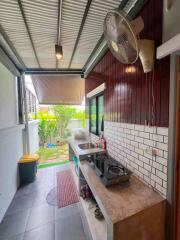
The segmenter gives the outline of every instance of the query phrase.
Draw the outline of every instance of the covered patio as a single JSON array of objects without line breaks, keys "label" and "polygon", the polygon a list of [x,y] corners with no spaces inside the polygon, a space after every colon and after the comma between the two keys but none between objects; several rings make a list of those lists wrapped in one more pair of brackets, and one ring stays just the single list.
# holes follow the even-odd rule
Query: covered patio
[{"label": "covered patio", "polygon": [[63,208],[58,208],[53,198],[51,199],[49,204],[47,197],[50,192],[57,187],[56,182],[57,174],[58,172],[66,170],[70,168],[70,164],[65,164],[67,165],[42,169],[38,170],[37,177],[36,181],[19,189],[15,195],[12,201],[0,226],[0,239],[3,240],[11,239],[16,240],[41,240],[39,239],[56,240],[61,239],[63,235],[63,240],[89,240],[89,230],[86,221],[83,217],[82,210],[80,203],[76,203]]},{"label": "covered patio", "polygon": [[[180,114],[180,30],[178,10],[180,7],[179,0],[36,0],[0,0],[0,178],[0,240],[150,240],[180,240],[180,149],[179,144]],[[69,131],[70,120],[78,120],[61,113],[64,106],[69,113],[72,107],[83,104],[84,108],[83,125],[71,124],[78,131]],[[48,109],[47,114],[38,118],[37,103]],[[26,87],[26,78],[29,78],[34,88],[34,96]],[[29,103],[31,98],[33,106]]]}]

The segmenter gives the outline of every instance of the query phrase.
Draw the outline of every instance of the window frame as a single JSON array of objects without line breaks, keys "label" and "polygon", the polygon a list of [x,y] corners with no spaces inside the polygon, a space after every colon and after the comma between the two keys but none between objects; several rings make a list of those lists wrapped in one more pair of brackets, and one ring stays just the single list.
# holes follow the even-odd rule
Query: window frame
[{"label": "window frame", "polygon": [[[99,122],[99,109],[98,98],[102,96],[103,96],[103,103],[104,101],[104,92],[100,92],[102,93],[99,93],[95,95],[90,98],[89,99],[89,132],[98,136],[100,135],[98,120]],[[94,98],[95,99],[96,105],[96,130],[95,132],[91,130],[91,125],[92,127],[91,122],[91,102]]]}]

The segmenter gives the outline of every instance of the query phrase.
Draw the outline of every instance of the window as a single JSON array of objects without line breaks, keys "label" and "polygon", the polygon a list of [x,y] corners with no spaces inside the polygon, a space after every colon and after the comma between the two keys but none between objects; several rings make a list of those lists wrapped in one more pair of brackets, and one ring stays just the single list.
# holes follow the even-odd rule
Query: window
[{"label": "window", "polygon": [[104,130],[104,119],[103,121],[104,113],[104,97],[101,93],[101,95],[99,95],[90,99],[89,105],[90,119],[90,132],[96,134],[96,135],[100,135]]}]

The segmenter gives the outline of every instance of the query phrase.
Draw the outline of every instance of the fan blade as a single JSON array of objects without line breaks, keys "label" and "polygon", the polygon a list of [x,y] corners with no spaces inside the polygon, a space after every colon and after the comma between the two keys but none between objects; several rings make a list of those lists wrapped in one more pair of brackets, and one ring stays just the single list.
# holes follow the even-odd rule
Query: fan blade
[{"label": "fan blade", "polygon": [[143,17],[138,17],[132,21],[131,22],[133,29],[137,36],[144,28],[144,22],[142,18]]},{"label": "fan blade", "polygon": [[123,45],[118,44],[119,49],[118,52],[121,53],[121,57],[123,60],[123,62],[128,62],[127,52],[126,51],[124,47],[123,46]]},{"label": "fan blade", "polygon": [[144,72],[147,73],[151,71],[152,71],[154,63],[154,54],[155,50],[154,41],[152,40],[144,39],[137,41],[139,42],[140,50],[139,55],[143,68]]}]

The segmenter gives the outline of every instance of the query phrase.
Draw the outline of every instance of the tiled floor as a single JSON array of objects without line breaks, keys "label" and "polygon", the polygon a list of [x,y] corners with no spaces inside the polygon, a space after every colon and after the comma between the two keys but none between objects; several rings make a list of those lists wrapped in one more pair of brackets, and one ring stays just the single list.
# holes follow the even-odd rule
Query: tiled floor
[{"label": "tiled floor", "polygon": [[74,204],[64,208],[58,209],[57,207],[49,205],[46,201],[46,197],[48,192],[55,187],[56,183],[56,172],[61,171],[69,167],[68,165],[63,165],[65,166],[60,166],[42,169],[38,171],[38,175],[36,181],[18,190],[0,226],[0,240],[88,240],[87,232],[88,232],[86,224],[82,220],[82,214],[80,204]]}]

